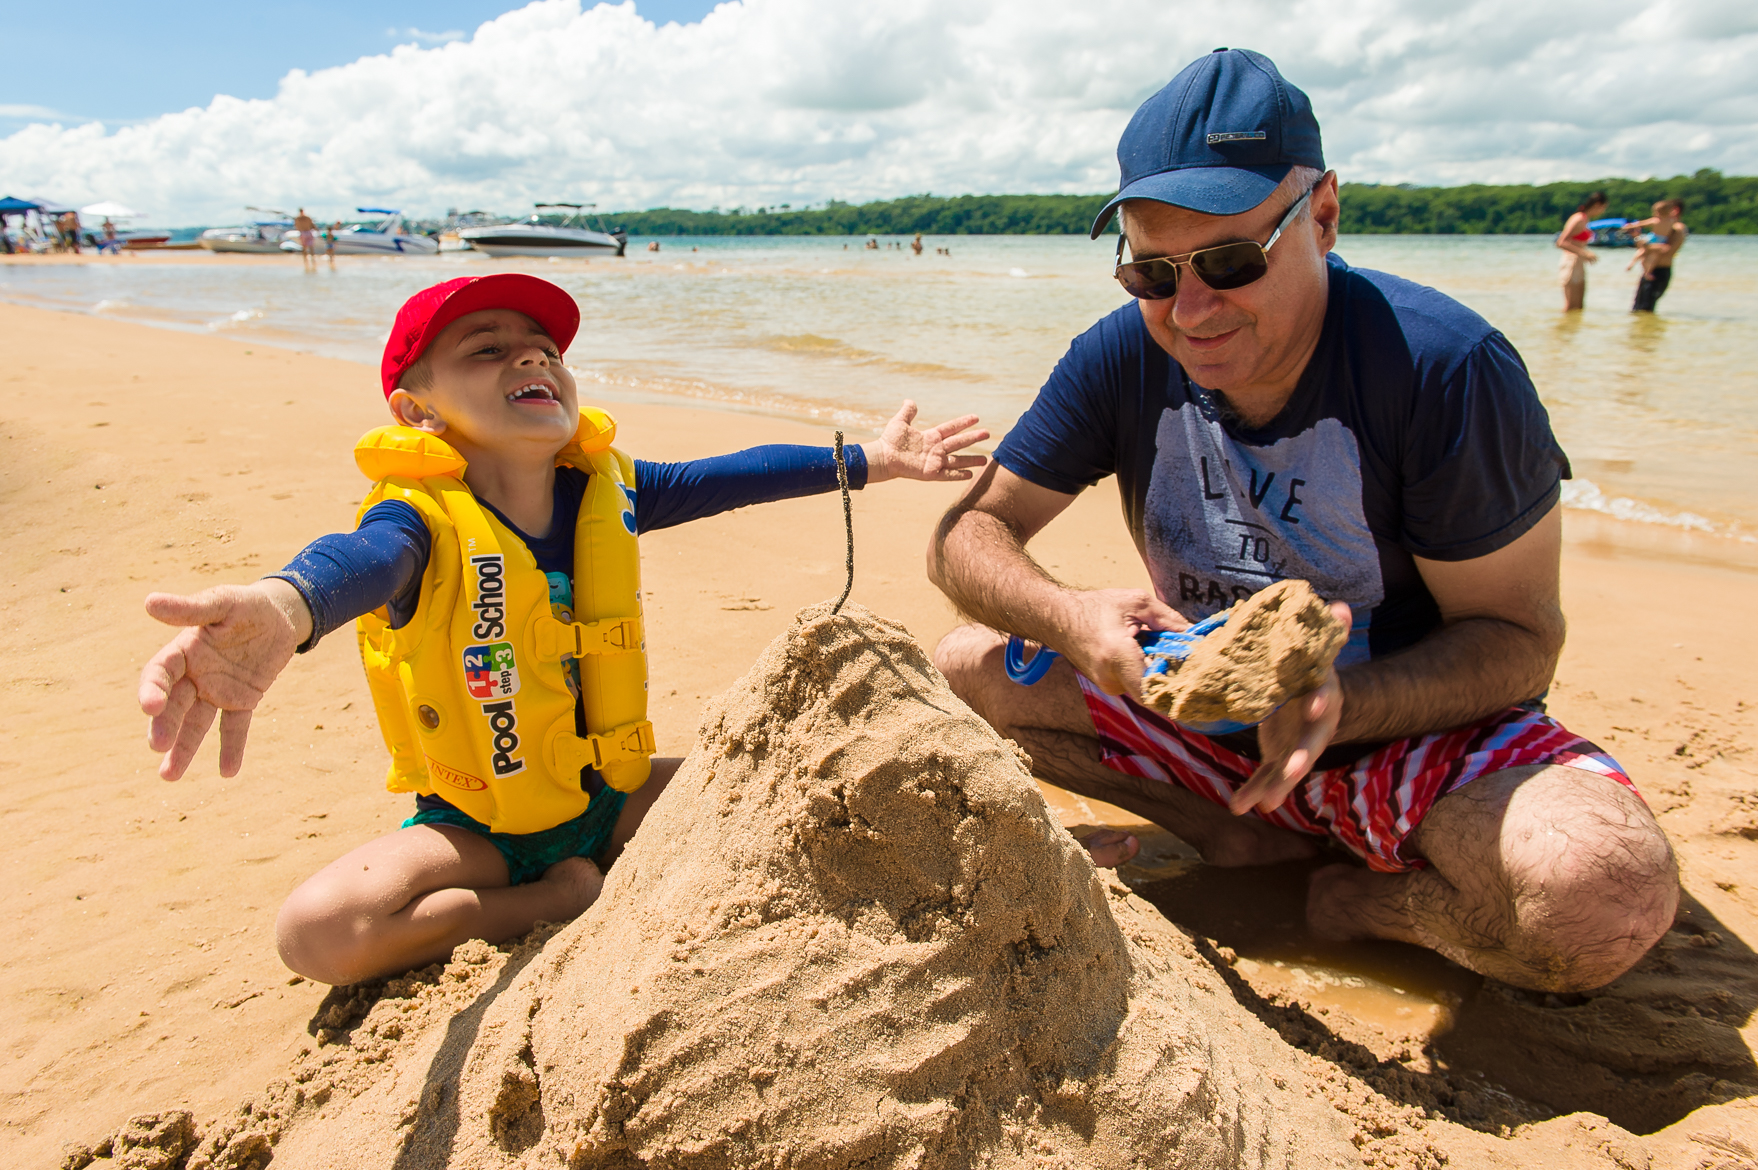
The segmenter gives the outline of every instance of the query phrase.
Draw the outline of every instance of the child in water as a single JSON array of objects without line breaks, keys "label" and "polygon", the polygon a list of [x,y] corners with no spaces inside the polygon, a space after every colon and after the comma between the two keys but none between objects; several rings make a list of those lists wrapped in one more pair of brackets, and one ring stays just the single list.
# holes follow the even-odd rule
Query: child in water
[{"label": "child in water", "polygon": [[[510,273],[451,280],[414,295],[400,310],[381,360],[381,383],[395,424],[370,432],[356,447],[356,461],[374,483],[354,532],[318,538],[281,571],[247,586],[219,586],[191,596],[150,594],[148,614],[182,630],[143,667],[139,697],[166,780],[182,776],[217,714],[222,776],[239,772],[252,711],[293,655],[354,620],[378,718],[392,757],[388,788],[416,793],[416,811],[399,830],[355,849],[309,878],[288,897],[277,918],[278,951],[291,970],[320,982],[343,984],[439,961],[467,938],[498,942],[528,931],[537,920],[566,921],[593,904],[611,862],[682,761],[653,758],[635,537],[740,506],[835,490],[836,465],[829,449],[777,445],[675,465],[634,461],[611,445],[616,423],[604,412],[582,407],[562,357],[579,324],[578,307],[563,289],[532,276]],[[851,488],[893,479],[968,480],[984,457],[957,453],[988,436],[969,415],[924,431],[911,426],[916,407],[907,401],[876,442],[845,448]]]}]

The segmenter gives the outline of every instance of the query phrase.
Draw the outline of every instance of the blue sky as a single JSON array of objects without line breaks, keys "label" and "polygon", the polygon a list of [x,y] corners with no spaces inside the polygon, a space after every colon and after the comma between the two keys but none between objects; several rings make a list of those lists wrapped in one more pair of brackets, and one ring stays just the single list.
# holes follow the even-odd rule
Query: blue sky
[{"label": "blue sky", "polygon": [[[217,93],[243,98],[272,98],[280,79],[292,69],[313,70],[345,64],[405,43],[432,44],[469,37],[479,25],[521,5],[504,0],[427,0],[421,4],[380,0],[293,0],[272,4],[241,4],[234,0],[177,0],[149,4],[104,1],[80,4],[72,21],[58,5],[37,3],[8,5],[0,40],[0,135],[46,117],[66,121],[100,120],[115,124],[208,104]],[[715,6],[715,0],[637,0],[637,12],[656,23],[698,21]],[[69,51],[69,39],[79,42],[77,52]]]},{"label": "blue sky", "polygon": [[1134,109],[1186,63],[1223,44],[1263,51],[1310,97],[1323,129],[1326,161],[1346,180],[1446,184],[1669,176],[1711,166],[1732,174],[1758,174],[1758,2],[1750,0],[1021,0],[635,0],[636,7],[595,6],[594,0],[539,0],[500,12],[502,3],[291,0],[275,8],[231,2],[149,6],[12,6],[0,34],[0,190],[81,205],[113,198],[165,225],[230,222],[247,206],[304,206],[326,217],[377,204],[429,216],[457,206],[519,212],[536,199],[575,198],[610,210],[856,201],[925,192],[1097,192],[1114,189],[1116,139]]}]

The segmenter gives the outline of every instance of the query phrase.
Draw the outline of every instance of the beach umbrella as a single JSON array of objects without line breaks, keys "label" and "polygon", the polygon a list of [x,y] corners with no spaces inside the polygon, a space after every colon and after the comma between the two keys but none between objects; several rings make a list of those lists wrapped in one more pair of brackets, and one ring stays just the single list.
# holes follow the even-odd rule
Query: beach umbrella
[{"label": "beach umbrella", "polygon": [[20,213],[38,209],[39,204],[33,201],[10,196],[0,197],[0,214],[9,213]]},{"label": "beach umbrella", "polygon": [[79,209],[80,213],[85,216],[115,218],[130,218],[137,217],[141,214],[119,203],[112,201],[103,201]]},{"label": "beach umbrella", "polygon": [[63,205],[40,196],[34,196],[29,198],[38,211],[46,215],[58,215],[76,209],[68,205]]}]

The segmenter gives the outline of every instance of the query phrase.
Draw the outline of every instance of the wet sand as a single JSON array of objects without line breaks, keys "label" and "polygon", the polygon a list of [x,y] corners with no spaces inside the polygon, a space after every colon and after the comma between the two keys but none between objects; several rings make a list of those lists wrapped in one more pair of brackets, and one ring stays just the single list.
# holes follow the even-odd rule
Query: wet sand
[{"label": "wet sand", "polygon": [[[89,250],[79,253],[66,252],[35,254],[0,254],[0,264],[27,266],[41,266],[95,264],[179,264],[200,263],[223,264],[300,264],[300,253],[218,253],[200,248],[159,248],[134,250],[110,254],[99,254]],[[324,255],[320,250],[319,259],[324,261]]]},{"label": "wet sand", "polygon": [[[167,635],[139,609],[145,592],[245,581],[281,564],[314,534],[347,527],[366,485],[349,457],[353,437],[382,420],[373,371],[365,366],[81,316],[10,307],[0,314],[0,475],[14,566],[0,614],[13,637],[0,796],[12,834],[6,853],[0,1075],[0,1164],[53,1165],[64,1142],[96,1139],[133,1114],[181,1104],[201,1116],[222,1113],[285,1071],[327,989],[292,980],[273,955],[272,914],[292,885],[339,853],[398,824],[410,802],[382,791],[383,755],[349,636],[333,636],[293,666],[259,712],[243,775],[218,779],[212,743],[185,782],[159,782],[133,699],[138,665]],[[1164,833],[1149,839],[1154,861],[1125,872],[1139,894],[1204,940],[1247,1005],[1282,1034],[1393,1101],[1418,1091],[1471,1096],[1486,1127],[1586,1109],[1687,1152],[1695,1132],[1758,1146],[1758,1112],[1710,1102],[1757,1092],[1758,799],[1754,793],[1758,574],[1744,549],[1570,512],[1563,578],[1571,630],[1552,709],[1627,765],[1681,852],[1687,896],[1679,924],[1639,969],[1602,992],[1566,998],[1509,994],[1422,952],[1389,944],[1320,948],[1299,935],[1299,870],[1226,873],[1198,866]],[[828,496],[743,511],[643,538],[655,718],[662,752],[681,753],[693,742],[702,702],[741,675],[797,609],[841,590],[840,506]],[[926,533],[955,490],[898,483],[855,496],[859,600],[932,644],[954,619],[921,570]],[[749,416],[634,403],[616,406],[623,447],[647,459],[685,459],[769,441],[827,442],[828,431]],[[1050,570],[1087,585],[1146,584],[1108,485],[1085,494],[1036,546]],[[1131,824],[1129,815],[1046,790],[1067,824]]]}]

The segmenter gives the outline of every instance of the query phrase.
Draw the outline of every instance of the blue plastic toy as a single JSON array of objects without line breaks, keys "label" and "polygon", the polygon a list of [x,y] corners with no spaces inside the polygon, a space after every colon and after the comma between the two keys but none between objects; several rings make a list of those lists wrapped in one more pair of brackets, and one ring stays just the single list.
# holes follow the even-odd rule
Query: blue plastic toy
[{"label": "blue plastic toy", "polygon": [[[1135,636],[1148,659],[1143,677],[1166,674],[1172,661],[1185,661],[1204,637],[1224,626],[1229,611],[1223,611],[1192,625],[1183,631],[1142,631]],[[1020,685],[1033,685],[1042,680],[1060,655],[1055,651],[1043,646],[1029,659],[1025,658],[1026,642],[1018,636],[1010,636],[1004,654],[1004,667],[1009,678]],[[1229,721],[1210,723],[1181,723],[1203,734],[1216,735],[1243,730],[1256,725]]]}]

